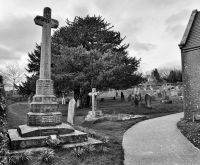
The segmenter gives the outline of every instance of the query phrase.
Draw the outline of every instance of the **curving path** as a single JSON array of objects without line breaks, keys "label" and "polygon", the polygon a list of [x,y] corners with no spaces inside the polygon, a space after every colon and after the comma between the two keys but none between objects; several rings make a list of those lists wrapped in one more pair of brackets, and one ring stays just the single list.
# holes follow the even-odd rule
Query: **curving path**
[{"label": "curving path", "polygon": [[176,126],[176,124],[184,114],[182,113],[175,114],[166,116],[144,121],[133,126],[124,134],[123,139],[123,146],[125,154],[125,158],[124,163],[126,165],[200,165],[200,151],[191,144],[180,132]]}]

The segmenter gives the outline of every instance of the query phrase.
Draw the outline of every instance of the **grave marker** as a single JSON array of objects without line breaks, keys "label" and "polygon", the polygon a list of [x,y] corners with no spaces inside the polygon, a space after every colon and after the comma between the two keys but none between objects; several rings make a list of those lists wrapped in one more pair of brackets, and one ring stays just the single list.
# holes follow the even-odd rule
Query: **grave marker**
[{"label": "grave marker", "polygon": [[88,95],[92,97],[92,111],[89,111],[87,116],[86,116],[85,120],[89,121],[91,120],[95,120],[103,116],[102,111],[97,109],[97,97],[99,93],[100,92],[96,92],[96,88],[92,88],[92,92],[88,93],[90,94]]},{"label": "grave marker", "polygon": [[152,108],[151,103],[152,98],[151,98],[150,94],[146,94],[145,97],[145,106],[148,108]]},{"label": "grave marker", "polygon": [[68,107],[68,111],[67,122],[68,122],[73,125],[74,124],[74,120],[76,107],[76,102],[74,98],[72,98],[69,103]]}]

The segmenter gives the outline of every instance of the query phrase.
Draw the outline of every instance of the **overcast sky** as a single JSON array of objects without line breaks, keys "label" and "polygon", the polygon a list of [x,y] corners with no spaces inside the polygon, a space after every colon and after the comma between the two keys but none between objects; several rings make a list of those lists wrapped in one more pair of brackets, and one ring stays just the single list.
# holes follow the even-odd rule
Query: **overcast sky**
[{"label": "overcast sky", "polygon": [[29,52],[33,51],[35,44],[41,42],[41,28],[35,25],[33,20],[36,15],[42,15],[43,8],[49,6],[52,10],[52,14],[53,18],[58,20],[61,26],[65,25],[65,21],[67,18],[72,21],[75,16],[97,15],[100,15],[113,25],[115,30],[120,32],[122,36],[126,36],[125,42],[130,44],[128,51],[130,56],[135,56],[142,59],[140,69],[144,72],[155,68],[170,67],[176,67],[181,65],[181,58],[180,51],[178,47],[190,16],[192,10],[200,8],[200,0],[0,0],[0,67],[2,67],[9,63],[18,62],[20,66],[26,66]]}]

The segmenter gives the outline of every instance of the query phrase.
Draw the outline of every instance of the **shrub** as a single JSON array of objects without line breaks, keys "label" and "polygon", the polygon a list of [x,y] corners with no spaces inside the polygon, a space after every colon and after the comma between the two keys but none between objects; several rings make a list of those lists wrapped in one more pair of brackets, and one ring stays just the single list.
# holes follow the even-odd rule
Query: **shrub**
[{"label": "shrub", "polygon": [[26,152],[21,153],[19,157],[19,158],[21,162],[25,162],[31,160],[33,155],[33,153],[31,152],[26,151]]},{"label": "shrub", "polygon": [[88,145],[87,145],[83,147],[84,149],[87,153],[92,153],[96,150],[94,145],[90,145],[92,144]]},{"label": "shrub", "polygon": [[45,163],[50,164],[48,163],[52,163],[55,158],[55,154],[53,150],[49,149],[48,150],[44,150],[41,154],[40,160]]},{"label": "shrub", "polygon": [[10,165],[14,165],[19,163],[20,162],[20,158],[19,154],[14,155],[10,154],[8,155],[7,156],[7,160],[9,164]]},{"label": "shrub", "polygon": [[98,148],[98,152],[101,153],[105,154],[109,152],[109,148],[104,144],[106,143],[99,145]]},{"label": "shrub", "polygon": [[47,145],[51,148],[55,148],[60,146],[62,143],[62,141],[60,137],[56,135],[55,136],[55,137],[50,136],[48,137],[47,137],[46,141]]},{"label": "shrub", "polygon": [[75,156],[75,157],[79,158],[82,158],[85,152],[85,151],[84,147],[76,147],[72,149],[72,151]]}]

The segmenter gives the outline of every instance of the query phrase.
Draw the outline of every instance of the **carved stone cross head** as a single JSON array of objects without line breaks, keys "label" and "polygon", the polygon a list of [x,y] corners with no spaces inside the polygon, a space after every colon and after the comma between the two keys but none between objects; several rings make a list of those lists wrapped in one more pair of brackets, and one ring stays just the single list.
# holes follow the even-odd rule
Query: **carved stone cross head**
[{"label": "carved stone cross head", "polygon": [[96,92],[96,88],[92,88],[92,92],[88,93],[90,94],[88,95],[93,97],[98,95],[99,93],[100,92]]},{"label": "carved stone cross head", "polygon": [[59,24],[57,20],[51,18],[51,9],[49,7],[45,7],[44,9],[43,16],[36,16],[34,20],[35,24],[40,26],[44,26],[44,24],[50,24],[50,27],[53,28],[57,28]]}]

